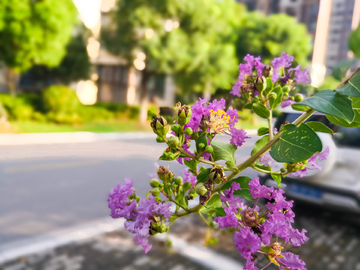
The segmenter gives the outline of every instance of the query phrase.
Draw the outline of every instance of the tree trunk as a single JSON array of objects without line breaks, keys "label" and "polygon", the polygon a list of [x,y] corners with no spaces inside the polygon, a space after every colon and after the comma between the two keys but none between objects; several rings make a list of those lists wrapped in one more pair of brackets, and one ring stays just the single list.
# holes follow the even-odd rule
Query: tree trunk
[{"label": "tree trunk", "polygon": [[148,91],[147,87],[149,78],[149,74],[145,68],[142,73],[141,85],[140,102],[140,122],[142,125],[146,125],[147,121],[148,101]]},{"label": "tree trunk", "polygon": [[11,96],[16,96],[17,88],[17,75],[13,69],[8,67],[6,69],[6,77],[7,85],[9,92]]}]

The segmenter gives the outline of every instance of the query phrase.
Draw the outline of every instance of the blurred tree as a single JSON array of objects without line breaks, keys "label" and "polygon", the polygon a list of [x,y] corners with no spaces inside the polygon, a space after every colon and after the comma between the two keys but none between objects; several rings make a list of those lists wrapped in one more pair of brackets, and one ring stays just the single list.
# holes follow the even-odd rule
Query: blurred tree
[{"label": "blurred tree", "polygon": [[308,35],[306,26],[302,24],[297,23],[296,19],[284,14],[275,14],[267,17],[260,13],[256,12],[251,12],[242,17],[242,24],[238,31],[238,39],[236,43],[238,59],[242,60],[248,53],[261,56],[264,63],[269,63],[274,57],[278,57],[283,51],[294,56],[296,61],[303,65],[308,62],[308,57],[311,52],[311,37]]},{"label": "blurred tree", "polygon": [[16,95],[16,85],[15,78],[17,73],[21,73],[27,70],[36,64],[42,64],[51,67],[57,66],[65,55],[66,51],[65,47],[71,38],[73,27],[77,20],[76,14],[77,14],[76,8],[71,0],[44,0],[40,1],[24,0],[0,0],[0,61],[6,65],[8,86],[12,95]]},{"label": "blurred tree", "polygon": [[27,72],[30,76],[33,81],[33,84],[43,84],[43,86],[48,86],[52,84],[68,84],[75,81],[88,79],[91,65],[89,57],[87,52],[86,43],[83,36],[80,34],[71,39],[69,43],[66,47],[66,54],[59,65],[55,67],[51,68],[44,65],[36,65]]},{"label": "blurred tree", "polygon": [[229,87],[237,68],[235,49],[233,44],[234,38],[234,28],[238,23],[243,10],[241,5],[232,0],[217,1],[213,0],[179,0],[175,1],[171,0],[148,1],[144,0],[119,0],[117,8],[112,17],[112,22],[107,29],[102,31],[102,40],[109,51],[126,59],[131,67],[134,60],[142,61],[136,58],[139,52],[145,53],[146,57],[145,62],[146,66],[142,71],[141,94],[141,122],[146,121],[147,95],[147,86],[149,77],[154,74],[175,74],[175,80],[182,91],[196,90],[197,91],[210,92],[219,87]]},{"label": "blurred tree", "polygon": [[355,57],[360,58],[360,23],[359,25],[350,35],[348,41],[350,50],[354,53]]}]

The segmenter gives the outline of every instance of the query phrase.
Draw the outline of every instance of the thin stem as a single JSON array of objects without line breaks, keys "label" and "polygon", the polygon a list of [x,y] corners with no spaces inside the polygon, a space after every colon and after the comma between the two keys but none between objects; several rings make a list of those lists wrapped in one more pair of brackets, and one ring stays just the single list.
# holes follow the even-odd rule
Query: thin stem
[{"label": "thin stem", "polygon": [[273,132],[272,117],[272,110],[270,110],[270,115],[268,119],[269,135],[269,139],[270,141],[273,137]]},{"label": "thin stem", "polygon": [[202,214],[198,211],[197,214],[198,212],[198,214],[204,222],[206,225],[210,227],[209,223],[207,221]]},{"label": "thin stem", "polygon": [[197,212],[204,206],[200,204],[192,208],[188,209],[188,211],[181,212],[176,214],[178,216],[176,217],[181,217],[186,216],[192,213]]},{"label": "thin stem", "polygon": [[273,171],[270,171],[259,168],[253,165],[250,167],[260,172],[268,174],[277,173],[278,173],[279,175],[280,171],[275,171],[277,172]]},{"label": "thin stem", "polygon": [[225,166],[223,166],[215,162],[203,159],[204,158],[198,158],[193,155],[188,153],[182,149],[180,148],[177,149],[183,154],[183,155],[193,159],[200,162],[214,166],[219,166],[223,168],[224,170],[228,171],[232,171],[236,170],[234,168],[230,168]]}]

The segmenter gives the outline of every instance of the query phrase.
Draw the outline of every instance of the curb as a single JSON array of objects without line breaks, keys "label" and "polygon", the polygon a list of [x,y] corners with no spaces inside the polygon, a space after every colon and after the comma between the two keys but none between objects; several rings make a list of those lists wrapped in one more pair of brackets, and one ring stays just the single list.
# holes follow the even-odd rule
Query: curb
[{"label": "curb", "polygon": [[[53,249],[68,244],[79,241],[83,241],[95,236],[124,228],[124,220],[114,220],[110,218],[106,218],[91,223],[85,226],[76,226],[69,229],[59,231],[40,236],[32,237],[25,240],[17,241],[7,244],[0,245],[0,265],[6,262],[32,254],[44,251],[48,249]],[[172,247],[182,255],[210,269],[217,270],[225,269],[230,270],[238,270],[243,269],[243,265],[236,261],[228,257],[219,254],[205,247],[198,245],[188,244],[183,240],[171,234],[167,236],[172,242]],[[154,238],[161,240],[165,240],[165,235],[158,235]]]},{"label": "curb", "polygon": [[[0,134],[0,146],[32,145],[33,144],[55,144],[78,143],[88,143],[100,141],[111,140],[120,140],[143,139],[155,139],[154,133],[150,132],[140,132],[118,133],[104,133],[82,132],[72,132],[70,133],[33,133],[11,134]],[[257,134],[257,130],[246,130],[247,135],[253,136]]]}]

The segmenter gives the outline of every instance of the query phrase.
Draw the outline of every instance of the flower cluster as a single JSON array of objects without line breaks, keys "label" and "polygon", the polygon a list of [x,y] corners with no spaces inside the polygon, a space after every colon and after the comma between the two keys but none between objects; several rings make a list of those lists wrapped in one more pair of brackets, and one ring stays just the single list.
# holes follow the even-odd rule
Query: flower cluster
[{"label": "flower cluster", "polygon": [[[243,94],[248,98],[252,97],[261,96],[262,87],[266,82],[266,78],[270,78],[274,86],[280,85],[281,86],[291,86],[295,83],[310,83],[310,79],[306,68],[301,71],[301,65],[292,68],[294,57],[284,53],[279,57],[275,58],[271,61],[270,65],[266,65],[261,62],[261,57],[255,57],[249,54],[244,57],[245,63],[239,63],[239,75],[238,80],[232,88],[230,93],[239,97]],[[283,107],[290,105],[295,101],[287,98],[286,94],[283,99]],[[285,89],[285,94],[287,93]]]},{"label": "flower cluster", "polygon": [[[299,231],[291,226],[294,221],[294,214],[291,209],[294,201],[286,201],[283,195],[284,191],[280,189],[276,190],[272,187],[267,187],[259,184],[259,178],[255,178],[249,184],[251,196],[258,201],[256,203],[253,207],[245,206],[239,197],[233,197],[234,191],[241,189],[239,183],[233,183],[230,188],[224,192],[225,196],[221,196],[221,201],[228,204],[224,208],[226,215],[214,218],[221,228],[227,228],[231,227],[235,229],[234,240],[236,246],[240,253],[247,261],[245,269],[253,270],[258,269],[255,265],[256,263],[256,253],[262,254],[268,257],[270,261],[269,265],[272,263],[284,269],[304,270],[305,263],[295,255],[289,252],[283,253],[281,251],[286,243],[290,242],[293,246],[301,246],[308,238],[305,236],[306,230]],[[269,200],[262,212],[257,205],[261,197]],[[280,246],[280,240],[283,242]]]},{"label": "flower cluster", "polygon": [[154,196],[150,194],[147,198],[140,198],[135,196],[135,191],[133,188],[133,180],[126,177],[125,181],[126,181],[125,185],[118,184],[111,192],[108,199],[108,205],[111,210],[111,216],[114,218],[124,218],[128,221],[125,222],[125,228],[131,233],[135,234],[134,239],[136,242],[144,248],[144,252],[146,253],[151,249],[152,245],[148,243],[147,238],[150,234],[155,234],[158,232],[163,232],[167,229],[164,223],[166,221],[171,217],[172,213],[170,210],[171,203],[160,203],[156,201]]},{"label": "flower cluster", "polygon": [[[176,119],[171,124],[161,115],[149,113],[152,117],[151,126],[156,136],[156,142],[165,145],[159,161],[177,161],[187,167],[179,172],[183,176],[177,176],[167,167],[156,165],[157,173],[149,175],[151,188],[144,198],[137,197],[132,179],[125,179],[125,185],[118,184],[109,195],[108,204],[113,218],[126,218],[125,226],[127,230],[135,235],[134,240],[147,252],[152,248],[147,240],[148,236],[166,232],[177,219],[194,213],[199,214],[204,222],[212,228],[214,224],[223,229],[229,229],[234,232],[234,240],[236,248],[247,261],[244,269],[257,270],[257,254],[264,255],[270,261],[263,269],[272,264],[278,266],[280,270],[305,270],[305,264],[298,256],[284,250],[285,245],[301,246],[307,239],[305,230],[300,231],[292,226],[295,214],[292,210],[293,202],[285,199],[283,190],[261,185],[258,178],[253,179],[243,176],[235,178],[248,167],[269,175],[280,185],[282,178],[288,175],[294,177],[305,177],[311,169],[322,170],[317,161],[325,160],[329,153],[329,147],[323,150],[316,133],[319,129],[306,125],[315,132],[304,132],[304,122],[315,110],[309,102],[302,102],[303,106],[292,106],[296,108],[305,109],[304,115],[292,123],[291,130],[286,128],[287,122],[283,123],[279,131],[273,127],[272,111],[279,106],[285,107],[301,101],[303,97],[299,94],[290,96],[297,83],[306,83],[310,81],[306,70],[293,63],[295,58],[284,53],[275,59],[268,66],[261,62],[261,58],[247,55],[239,66],[240,72],[238,80],[232,89],[231,94],[241,97],[246,103],[244,108],[253,110],[258,116],[267,120],[268,127],[258,128],[258,135],[263,137],[256,142],[250,157],[240,164],[236,164],[235,151],[249,138],[244,130],[235,127],[239,120],[238,110],[226,108],[224,99],[210,101],[200,98],[191,106],[178,103],[175,107]],[[307,154],[300,154],[298,150],[304,139],[315,143],[307,145]],[[230,135],[230,143],[224,143],[213,139],[218,135]],[[289,141],[289,146],[285,149],[279,146],[283,137]],[[257,200],[252,207],[240,197]],[[291,132],[296,132],[296,136],[288,136]],[[278,163],[282,167],[277,171]],[[265,206],[259,206],[264,200]],[[201,167],[200,163],[207,164]]]}]

